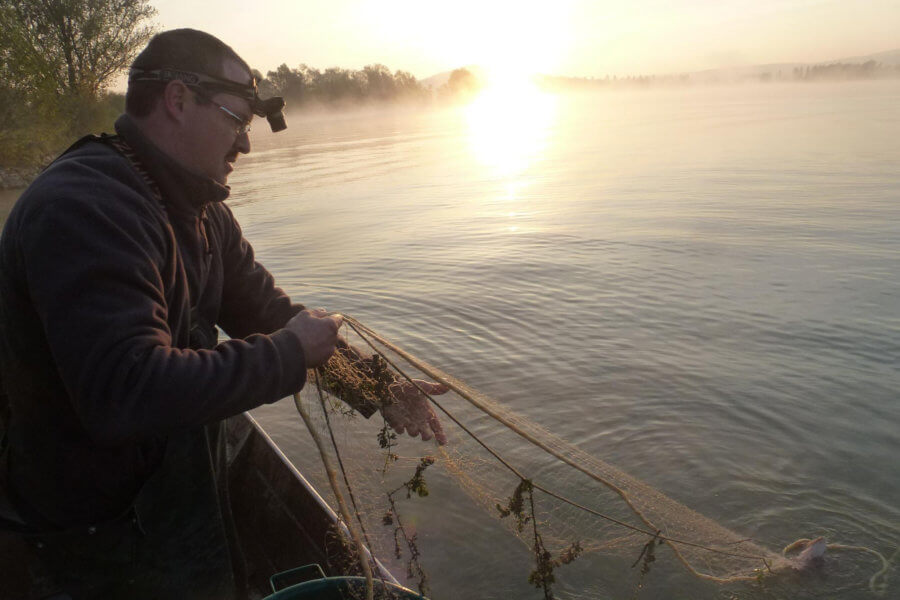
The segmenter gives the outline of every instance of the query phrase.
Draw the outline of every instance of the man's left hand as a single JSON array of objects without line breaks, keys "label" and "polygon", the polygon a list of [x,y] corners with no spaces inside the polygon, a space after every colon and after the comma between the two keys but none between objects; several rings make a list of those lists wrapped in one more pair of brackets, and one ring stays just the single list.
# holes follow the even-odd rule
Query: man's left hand
[{"label": "man's left hand", "polygon": [[440,445],[446,444],[447,439],[440,422],[426,396],[418,388],[431,395],[438,395],[446,393],[448,389],[445,385],[416,379],[414,380],[418,387],[409,381],[396,382],[389,387],[395,403],[381,408],[385,420],[399,435],[405,431],[411,436],[415,437],[421,435],[423,441],[427,441],[434,437]]}]

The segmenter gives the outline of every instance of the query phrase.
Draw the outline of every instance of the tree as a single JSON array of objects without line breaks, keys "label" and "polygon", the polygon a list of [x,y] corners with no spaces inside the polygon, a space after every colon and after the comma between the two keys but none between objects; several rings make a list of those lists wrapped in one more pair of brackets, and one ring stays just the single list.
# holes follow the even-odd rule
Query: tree
[{"label": "tree", "polygon": [[466,68],[460,68],[452,71],[447,82],[439,90],[442,95],[464,100],[468,99],[480,91],[482,84],[478,77]]},{"label": "tree", "polygon": [[403,93],[416,93],[421,89],[417,80],[410,72],[397,70],[394,75],[395,87]]},{"label": "tree", "polygon": [[296,69],[290,69],[284,62],[274,71],[267,72],[267,80],[272,84],[278,95],[284,97],[287,102],[291,103],[300,104],[305,101],[308,94],[308,82],[304,73]]},{"label": "tree", "polygon": [[145,22],[157,13],[146,0],[0,0],[0,57],[3,61],[0,74],[12,85],[28,93],[54,93],[62,95],[82,95],[96,97],[103,92],[116,74],[129,65],[138,50],[145,45],[155,30]]},{"label": "tree", "polygon": [[336,67],[328,68],[316,78],[316,91],[320,100],[328,102],[347,102],[358,101],[363,98],[366,79],[362,72],[343,69]]},{"label": "tree", "polygon": [[366,65],[363,70],[367,95],[371,98],[382,100],[392,99],[395,95],[395,83],[390,71],[385,65],[380,64]]},{"label": "tree", "polygon": [[145,23],[156,12],[145,0],[0,0],[0,146],[0,165],[28,168],[41,166],[74,139],[87,132],[107,129],[124,106],[123,97],[104,93],[112,78],[129,64],[138,50],[150,39],[154,29]]},{"label": "tree", "polygon": [[452,71],[447,83],[453,93],[469,93],[477,91],[481,85],[479,79],[471,72],[467,69],[462,68]]}]

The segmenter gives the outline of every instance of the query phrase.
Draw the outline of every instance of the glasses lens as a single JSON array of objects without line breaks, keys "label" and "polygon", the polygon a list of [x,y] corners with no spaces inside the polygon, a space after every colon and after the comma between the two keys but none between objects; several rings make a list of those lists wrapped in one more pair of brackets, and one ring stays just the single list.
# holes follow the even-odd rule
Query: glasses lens
[{"label": "glasses lens", "polygon": [[221,105],[218,107],[238,124],[235,130],[237,135],[243,135],[247,133],[251,130],[251,120],[246,120],[246,121],[227,108]]}]

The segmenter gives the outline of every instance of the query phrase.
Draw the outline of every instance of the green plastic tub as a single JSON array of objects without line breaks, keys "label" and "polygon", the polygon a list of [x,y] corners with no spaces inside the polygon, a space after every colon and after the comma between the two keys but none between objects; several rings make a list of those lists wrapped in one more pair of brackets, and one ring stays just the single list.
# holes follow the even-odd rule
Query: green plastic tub
[{"label": "green plastic tub", "polygon": [[[347,600],[365,598],[366,582],[364,577],[352,576],[326,577],[319,564],[311,564],[273,575],[269,580],[274,593],[263,600]],[[378,600],[428,600],[424,596],[398,585],[380,581],[375,579],[374,598]]]}]

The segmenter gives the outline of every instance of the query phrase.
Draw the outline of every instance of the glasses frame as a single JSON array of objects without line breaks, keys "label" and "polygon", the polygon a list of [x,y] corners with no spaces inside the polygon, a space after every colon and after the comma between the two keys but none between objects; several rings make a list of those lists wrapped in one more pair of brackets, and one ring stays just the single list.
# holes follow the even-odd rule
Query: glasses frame
[{"label": "glasses frame", "polygon": [[235,127],[235,134],[238,136],[247,135],[251,130],[252,120],[252,116],[248,119],[244,119],[226,107],[213,101],[210,97],[206,95],[205,91],[189,85],[187,86],[193,90],[196,95],[204,101],[212,104],[222,111],[237,123]]},{"label": "glasses frame", "polygon": [[226,107],[221,105],[217,105],[220,110],[224,111],[224,113],[236,121],[237,125],[235,131],[238,136],[247,134],[251,131],[252,117],[250,119],[246,120],[230,110]]}]

